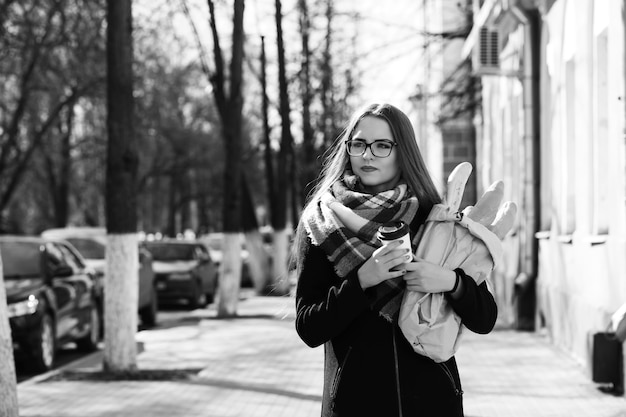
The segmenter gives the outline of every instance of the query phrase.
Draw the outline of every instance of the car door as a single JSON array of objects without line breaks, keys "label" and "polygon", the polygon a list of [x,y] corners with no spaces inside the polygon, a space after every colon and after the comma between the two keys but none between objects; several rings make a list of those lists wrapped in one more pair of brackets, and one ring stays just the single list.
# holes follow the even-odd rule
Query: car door
[{"label": "car door", "polygon": [[194,256],[198,263],[198,267],[199,273],[202,279],[203,290],[205,294],[212,294],[215,287],[216,273],[216,266],[211,260],[208,250],[203,245],[199,244],[194,247]]},{"label": "car door", "polygon": [[86,266],[74,249],[63,243],[55,242],[50,244],[53,249],[61,258],[61,264],[71,268],[67,275],[54,277],[55,287],[66,289],[70,295],[66,308],[61,337],[77,337],[83,330],[85,325],[89,325],[91,318],[91,311],[95,301],[93,295],[94,277],[91,275]]},{"label": "car door", "polygon": [[63,243],[57,243],[58,246],[64,257],[65,263],[71,267],[73,272],[72,276],[68,277],[67,282],[72,285],[76,291],[75,308],[77,309],[77,313],[81,315],[81,319],[89,320],[89,315],[91,308],[94,303],[94,292],[95,278],[82,260],[75,249]]},{"label": "car door", "polygon": [[56,273],[63,268],[68,267],[64,259],[63,253],[59,247],[53,243],[45,243],[45,260],[47,272],[51,277],[52,287],[56,302],[57,309],[56,318],[56,334],[58,339],[62,339],[68,337],[71,331],[76,325],[78,319],[75,313],[77,294],[75,286],[71,282],[71,277],[64,276],[60,276]]}]

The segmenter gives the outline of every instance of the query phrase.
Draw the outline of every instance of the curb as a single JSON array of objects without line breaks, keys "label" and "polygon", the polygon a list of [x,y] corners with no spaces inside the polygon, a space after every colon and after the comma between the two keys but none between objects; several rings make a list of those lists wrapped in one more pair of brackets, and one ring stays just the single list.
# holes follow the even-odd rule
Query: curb
[{"label": "curb", "polygon": [[[19,386],[25,386],[37,384],[59,375],[69,370],[83,368],[101,368],[102,360],[104,355],[103,346],[102,346],[104,342],[100,342],[97,350],[82,357],[57,368],[41,374],[35,375],[32,377],[22,381],[17,384]],[[137,342],[137,356],[144,351],[144,346],[143,342]]]}]

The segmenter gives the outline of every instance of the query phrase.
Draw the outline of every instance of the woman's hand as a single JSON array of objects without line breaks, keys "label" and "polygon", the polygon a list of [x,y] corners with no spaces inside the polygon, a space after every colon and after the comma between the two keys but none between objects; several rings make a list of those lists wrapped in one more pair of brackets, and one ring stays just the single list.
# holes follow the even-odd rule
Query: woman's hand
[{"label": "woman's hand", "polygon": [[[405,266],[407,273],[403,276],[407,286],[407,290],[412,291],[416,291],[426,293],[438,293],[451,291],[454,288],[456,280],[456,272],[445,268],[433,263],[421,259],[417,259]],[[461,280],[454,293],[452,293],[453,298],[457,298],[462,292],[462,282]]]},{"label": "woman's hand", "polygon": [[402,241],[394,241],[389,244],[381,247],[374,251],[371,257],[359,268],[358,272],[359,281],[362,288],[365,289],[376,285],[383,281],[404,275],[406,271],[403,266],[407,261],[414,258],[409,249],[398,249]]}]

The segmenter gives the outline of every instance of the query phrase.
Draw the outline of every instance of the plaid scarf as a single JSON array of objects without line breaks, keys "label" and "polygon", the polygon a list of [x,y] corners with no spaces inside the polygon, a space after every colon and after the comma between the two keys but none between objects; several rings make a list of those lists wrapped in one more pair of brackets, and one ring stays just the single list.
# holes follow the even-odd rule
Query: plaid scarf
[{"label": "plaid scarf", "polygon": [[[358,177],[347,171],[343,178],[335,183],[328,192],[323,195],[320,202],[304,214],[304,225],[313,245],[321,247],[333,265],[338,276],[344,278],[350,272],[364,263],[381,244],[376,235],[379,226],[385,223],[402,220],[409,225],[418,211],[418,199],[410,193],[406,184],[402,183],[392,189],[374,195],[356,191],[359,187]],[[389,321],[396,320],[405,286],[402,276],[384,281],[367,291],[372,310],[379,310],[379,314]],[[328,204],[339,202],[367,221],[365,225],[358,230],[352,230],[345,226]]]}]

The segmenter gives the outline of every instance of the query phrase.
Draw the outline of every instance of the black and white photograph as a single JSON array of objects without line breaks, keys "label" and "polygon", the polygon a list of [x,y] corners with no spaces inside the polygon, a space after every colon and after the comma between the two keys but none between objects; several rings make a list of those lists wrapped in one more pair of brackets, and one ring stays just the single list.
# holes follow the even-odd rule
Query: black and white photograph
[{"label": "black and white photograph", "polygon": [[0,417],[626,417],[626,1],[617,0],[0,0]]}]

